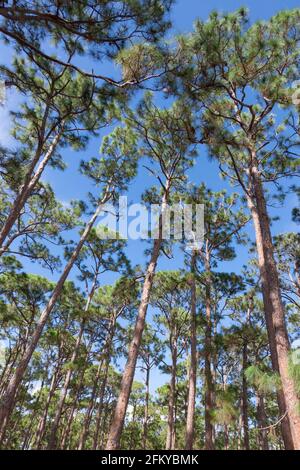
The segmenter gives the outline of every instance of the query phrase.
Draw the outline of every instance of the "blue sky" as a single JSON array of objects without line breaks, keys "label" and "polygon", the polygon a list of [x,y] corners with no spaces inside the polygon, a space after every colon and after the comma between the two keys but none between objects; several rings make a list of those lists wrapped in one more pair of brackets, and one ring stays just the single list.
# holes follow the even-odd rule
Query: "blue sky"
[{"label": "blue sky", "polygon": [[[230,0],[213,0],[204,2],[200,0],[178,0],[173,9],[172,17],[173,25],[172,33],[178,34],[191,31],[194,22],[198,17],[205,20],[213,9],[221,11],[232,11],[242,6],[249,8],[251,20],[267,19],[280,10],[299,7],[299,2],[295,0],[250,0],[246,1]],[[78,173],[78,164],[81,159],[98,155],[101,139],[97,138],[91,141],[88,148],[83,154],[69,150],[64,151],[64,158],[68,168],[63,172],[47,169],[43,179],[49,182],[53,187],[58,198],[66,204],[72,199],[85,198],[86,193],[91,189],[89,181]],[[195,167],[191,173],[191,177],[194,182],[203,181],[215,191],[229,186],[219,178],[217,165],[212,162],[208,162],[205,154],[205,150],[201,149]],[[155,179],[145,171],[141,172],[130,188],[128,195],[128,199],[139,203],[141,193],[148,187],[155,184]],[[273,233],[281,231],[298,230],[291,220],[290,214],[297,201],[292,197],[285,202],[285,209],[280,211],[281,221],[273,225]],[[131,240],[128,244],[127,253],[133,264],[145,264],[144,250],[149,246],[145,243]],[[0,141],[9,142],[8,137],[9,127],[8,110],[1,108],[0,113]],[[247,262],[248,257],[247,250],[237,246],[237,259],[229,264],[227,268],[224,263],[224,269],[229,269],[238,272],[242,264]],[[162,257],[159,262],[158,269],[175,269],[181,266],[182,257],[177,257],[171,260]],[[43,274],[51,278],[51,273],[45,271],[37,264],[31,264],[25,260],[24,266],[28,272]],[[152,390],[167,379],[156,370],[153,374],[152,381]],[[13,108],[19,100],[11,91],[8,96],[8,107]],[[108,73],[112,72],[112,67],[104,64],[101,73]],[[10,50],[3,50],[2,57],[10,61]],[[103,283],[110,282],[116,275],[105,275]],[[252,227],[249,223],[247,230],[252,238]],[[70,274],[70,278],[75,280],[76,272]],[[59,273],[55,273],[52,279],[57,279]],[[137,378],[141,379],[141,375],[138,371]],[[163,99],[161,99],[161,105],[165,106]],[[148,317],[151,318],[151,310]]]}]

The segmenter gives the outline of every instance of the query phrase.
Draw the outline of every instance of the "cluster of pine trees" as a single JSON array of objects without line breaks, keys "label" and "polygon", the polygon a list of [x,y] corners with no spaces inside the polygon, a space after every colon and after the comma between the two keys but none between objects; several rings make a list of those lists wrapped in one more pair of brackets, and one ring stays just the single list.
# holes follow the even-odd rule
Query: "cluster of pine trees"
[{"label": "cluster of pine trees", "polygon": [[[298,351],[290,348],[300,331],[300,237],[295,231],[271,235],[274,212],[299,224],[299,209],[284,210],[285,197],[293,192],[295,202],[299,196],[299,102],[297,95],[300,61],[300,10],[282,11],[268,21],[251,24],[244,8],[226,16],[213,12],[207,21],[197,20],[192,33],[166,39],[172,0],[8,1],[0,3],[0,30],[3,50],[11,57],[0,64],[1,84],[7,93],[18,97],[18,106],[11,112],[13,144],[0,147],[0,444],[2,449],[300,449],[300,361]],[[117,204],[119,195],[126,195],[142,171],[145,175],[142,201],[161,206],[157,238],[148,241],[144,267],[128,256],[127,240],[100,238],[96,223],[105,203]],[[187,250],[186,240],[164,240],[162,220],[166,205],[180,203],[205,205],[204,244]],[[69,149],[90,191],[83,200],[74,199],[68,206],[59,200],[44,171],[64,171]],[[216,192],[198,180],[218,170],[224,189]],[[248,262],[236,270],[238,248],[248,251]],[[165,382],[154,390],[159,370]],[[40,266],[41,275],[32,274],[33,266]],[[95,140],[101,144],[99,157],[94,147]],[[174,271],[171,259],[180,258]],[[115,279],[110,285],[102,280],[108,277]]]}]

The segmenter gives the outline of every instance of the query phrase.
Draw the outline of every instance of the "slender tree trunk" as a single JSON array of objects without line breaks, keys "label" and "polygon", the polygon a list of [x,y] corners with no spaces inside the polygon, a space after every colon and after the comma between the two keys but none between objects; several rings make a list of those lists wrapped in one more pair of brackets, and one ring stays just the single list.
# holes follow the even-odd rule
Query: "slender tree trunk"
[{"label": "slender tree trunk", "polygon": [[[110,320],[108,331],[103,350],[104,355],[99,364],[97,371],[87,412],[85,416],[83,428],[80,437],[78,446],[78,450],[84,449],[85,444],[89,429],[97,395],[97,391],[99,390],[99,400],[97,416],[96,421],[96,429],[94,435],[93,444],[93,448],[96,450],[97,446],[100,426],[101,414],[103,402],[107,380],[110,360],[110,355],[112,347],[113,337],[114,339],[116,320],[118,315],[113,314]],[[105,365],[104,370],[104,376],[101,384],[99,389],[99,382],[103,365]]]},{"label": "slender tree trunk", "polygon": [[58,371],[60,366],[59,365],[52,377],[49,391],[44,409],[37,428],[36,435],[33,445],[33,448],[38,449],[40,449],[42,440],[45,432],[46,425],[49,407],[53,396],[55,392],[58,380]]},{"label": "slender tree trunk", "polygon": [[242,412],[243,434],[243,440],[244,450],[250,450],[249,439],[248,416],[248,397],[247,382],[245,374],[245,371],[248,365],[247,343],[245,338],[243,341],[243,348],[242,357],[243,355],[242,364]]},{"label": "slender tree trunk", "polygon": [[109,368],[110,362],[110,353],[109,353],[106,358],[105,362],[104,377],[102,381],[99,393],[99,402],[97,410],[95,432],[93,442],[93,449],[96,450],[99,448],[99,437],[100,427],[102,416],[105,393],[108,377]]},{"label": "slender tree trunk", "polygon": [[2,396],[5,392],[8,383],[12,374],[12,372],[20,354],[21,350],[21,345],[17,345],[15,349],[16,349],[15,353],[10,355],[10,360],[5,367],[5,371],[4,369],[3,374],[1,377],[0,384],[1,382],[0,393],[0,398],[2,398]]},{"label": "slender tree trunk", "polygon": [[[238,421],[238,425],[237,442],[237,449],[240,450],[242,449],[242,417],[242,413],[240,413]],[[242,405],[240,401],[238,408],[240,411]]]},{"label": "slender tree trunk", "polygon": [[[282,420],[282,432],[286,449],[300,449],[300,426],[299,401],[294,383],[292,379],[289,375],[288,366],[288,361],[290,346],[285,321],[285,316],[281,298],[281,294],[279,284],[279,278],[274,257],[274,251],[270,228],[270,223],[267,211],[266,204],[261,181],[257,168],[253,166],[250,170],[250,175],[252,183],[253,196],[247,195],[247,202],[252,215],[255,231],[259,266],[262,282],[262,290],[267,329],[270,347],[273,369],[279,372],[282,384],[282,391],[279,395],[279,408],[282,415],[287,411],[287,418]],[[255,162],[255,153],[252,158]]]},{"label": "slender tree trunk", "polygon": [[77,408],[80,396],[84,383],[84,378],[86,367],[88,363],[89,355],[93,346],[93,340],[91,339],[89,343],[89,346],[86,353],[85,362],[81,369],[79,377],[78,384],[76,387],[74,399],[67,421],[62,437],[61,448],[66,449],[69,438],[73,421],[74,415]]},{"label": "slender tree trunk", "polygon": [[172,436],[172,450],[175,450],[176,448],[176,432],[177,414],[177,398],[176,389],[175,392],[174,409],[174,422]]},{"label": "slender tree trunk", "polygon": [[7,374],[8,376],[10,375],[11,365],[15,363],[18,354],[13,355],[13,349],[10,348],[9,350],[9,354],[6,360],[0,376],[0,385],[1,383],[0,390],[0,397],[1,399],[2,391],[4,388],[5,390],[5,385],[7,381]]},{"label": "slender tree trunk", "polygon": [[224,446],[225,450],[229,450],[229,433],[228,424],[224,424]]},{"label": "slender tree trunk", "polygon": [[[67,371],[64,382],[63,387],[61,391],[54,418],[51,428],[49,440],[48,445],[48,449],[56,449],[57,445],[57,432],[63,408],[67,394],[72,375],[72,366]],[[72,365],[75,363],[81,343],[85,325],[85,316],[81,322],[79,333],[77,337],[75,347],[70,360],[70,364]]]},{"label": "slender tree trunk", "polygon": [[9,383],[5,393],[2,398],[2,402],[0,408],[0,441],[5,432],[9,417],[12,410],[15,396],[19,385],[23,377],[33,353],[43,332],[44,327],[53,308],[62,291],[64,283],[68,276],[74,264],[78,257],[82,247],[90,232],[97,218],[101,211],[102,206],[108,199],[108,194],[106,194],[86,226],[77,245],[65,267],[63,272],[55,287],[51,296],[37,323],[36,328],[26,349]]},{"label": "slender tree trunk", "polygon": [[107,405],[104,410],[104,414],[103,419],[101,422],[102,423],[101,430],[98,442],[99,442],[99,447],[98,445],[97,449],[104,449],[106,442],[106,437],[109,426],[110,411],[109,409],[108,402]]},{"label": "slender tree trunk", "polygon": [[[15,447],[15,442],[13,445],[12,443],[14,440],[14,434],[17,429],[19,424],[19,420],[15,419],[12,424],[12,425],[9,430],[10,432],[8,438],[2,440],[2,448],[5,449],[11,449]],[[26,397],[28,394],[29,389],[31,381],[29,377],[28,383],[24,386],[24,392],[22,396],[18,402],[18,412],[20,416],[22,416],[26,408],[25,401],[26,403]]]},{"label": "slender tree trunk", "polygon": [[80,378],[76,391],[73,404],[70,411],[64,431],[62,437],[61,448],[64,449],[66,448],[71,430],[72,425],[75,412],[78,406],[79,397],[81,392],[84,381],[84,378],[85,368],[82,368],[81,375],[80,373]]},{"label": "slender tree trunk", "polygon": [[188,397],[187,411],[185,447],[186,450],[193,450],[194,434],[195,408],[196,392],[197,364],[197,346],[196,323],[196,295],[195,272],[196,253],[193,250],[191,265],[191,336],[190,341],[191,345],[189,374]]},{"label": "slender tree trunk", "polygon": [[144,414],[143,431],[142,444],[142,448],[145,450],[147,447],[148,430],[149,410],[149,398],[150,392],[149,394],[150,374],[150,366],[146,364],[146,374],[145,385],[146,389],[145,394],[145,401]]},{"label": "slender tree trunk", "polygon": [[[57,406],[53,424],[51,430],[48,447],[50,449],[55,449],[57,444],[56,440],[56,436],[62,412],[71,379],[72,375],[72,367],[68,369],[65,380],[61,393],[59,401]],[[99,273],[100,272],[96,271],[94,277],[92,285],[84,309],[84,316],[80,328],[73,353],[70,362],[72,366],[77,358],[83,334],[86,321],[85,315],[88,311],[95,292]]]},{"label": "slender tree trunk", "polygon": [[35,403],[35,408],[32,413],[32,414],[28,428],[25,433],[24,439],[23,441],[22,450],[24,450],[28,448],[32,438],[32,430],[34,425],[35,419],[38,413],[38,407],[43,391],[44,383],[44,379],[43,379],[36,402]]},{"label": "slender tree trunk", "polygon": [[205,450],[214,450],[214,427],[212,423],[212,414],[214,398],[214,390],[212,374],[212,330],[211,307],[211,294],[212,282],[211,277],[210,254],[208,246],[206,246],[205,261],[206,284],[205,291],[206,316],[205,337]]},{"label": "slender tree trunk", "polygon": [[106,356],[105,358],[104,377],[101,384],[99,394],[99,402],[97,410],[95,431],[94,435],[93,444],[93,450],[100,449],[100,426],[102,422],[103,408],[106,387],[108,378],[109,366],[111,361],[112,347],[113,340],[115,332],[116,322],[117,318],[122,314],[123,308],[121,308],[117,314],[112,317],[112,322],[110,328],[110,333],[108,337],[106,350],[107,350]]},{"label": "slender tree trunk", "polygon": [[38,182],[47,164],[53,155],[58,143],[62,133],[57,133],[49,147],[49,148],[44,157],[41,161],[33,176],[32,174],[35,167],[39,160],[41,154],[41,150],[38,150],[31,164],[23,185],[13,204],[9,214],[0,232],[0,257],[8,248],[8,246],[2,246],[5,240],[9,234],[21,211],[25,204]]},{"label": "slender tree trunk", "polygon": [[174,428],[175,424],[174,421],[175,401],[176,381],[177,359],[177,347],[176,340],[174,341],[171,337],[172,351],[172,356],[171,377],[169,389],[168,414],[166,446],[166,450],[174,450],[175,445],[174,432]]},{"label": "slender tree trunk", "polygon": [[162,213],[159,219],[159,231],[158,238],[155,239],[151,258],[146,272],[139,309],[134,330],[133,338],[129,348],[127,363],[126,363],[122,379],[120,392],[111,424],[108,438],[106,446],[106,450],[114,450],[120,448],[120,439],[124,424],[125,417],[132,386],[140,346],[145,325],[145,321],[155,272],[162,241],[162,216],[165,211],[170,186],[170,182],[167,180],[166,189],[162,202]]},{"label": "slender tree trunk", "polygon": [[35,419],[38,413],[38,406],[40,402],[43,393],[45,381],[47,380],[48,369],[49,365],[49,361],[47,361],[46,367],[45,372],[46,370],[46,374],[43,378],[39,392],[35,405],[35,409],[33,410],[32,415],[30,422],[30,424],[25,434],[24,440],[23,443],[22,450],[29,448],[30,443],[32,440],[32,431]]},{"label": "slender tree trunk", "polygon": [[92,391],[87,411],[85,415],[82,431],[80,435],[77,449],[79,450],[83,450],[84,449],[87,436],[95,404],[99,382],[101,374],[101,370],[103,365],[103,359],[102,359],[99,364],[97,370],[95,378],[93,385]]},{"label": "slender tree trunk", "polygon": [[136,447],[135,425],[136,423],[136,408],[137,404],[135,401],[133,408],[132,419],[130,424],[131,430],[130,435],[129,448],[131,449],[135,449]]},{"label": "slender tree trunk", "polygon": [[111,450],[118,449],[120,445],[120,439],[124,424],[125,417],[134,376],[139,349],[145,325],[145,321],[153,279],[159,254],[161,243],[161,239],[157,239],[154,243],[153,253],[147,271],[143,288],[141,301],[135,326],[133,338],[130,345],[127,362],[124,371],[121,384],[121,388],[114,414],[109,433],[106,449]]},{"label": "slender tree trunk", "polygon": [[263,429],[267,427],[267,417],[265,409],[264,398],[263,394],[259,391],[257,394],[257,421],[259,429],[258,434],[258,440],[259,446],[261,450],[269,450],[268,440],[267,433],[267,429]]}]

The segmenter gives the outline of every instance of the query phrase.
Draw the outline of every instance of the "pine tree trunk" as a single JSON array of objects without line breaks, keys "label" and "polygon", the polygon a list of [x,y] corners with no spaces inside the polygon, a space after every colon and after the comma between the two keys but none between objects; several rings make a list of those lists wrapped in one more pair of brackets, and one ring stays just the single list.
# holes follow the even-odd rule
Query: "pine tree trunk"
[{"label": "pine tree trunk", "polygon": [[299,405],[299,401],[294,383],[288,372],[288,361],[290,346],[285,321],[285,316],[281,298],[281,294],[279,284],[279,278],[274,257],[274,251],[270,228],[270,222],[268,217],[265,199],[259,173],[256,167],[251,167],[250,174],[252,183],[253,197],[247,196],[248,205],[252,215],[255,231],[259,266],[262,282],[262,289],[267,329],[270,347],[273,369],[279,372],[281,378],[282,388],[282,394],[279,394],[279,408],[282,415],[287,411],[287,419],[282,420],[282,431],[286,449],[300,449],[300,415],[298,409]]},{"label": "pine tree trunk", "polygon": [[72,426],[75,412],[77,410],[80,396],[84,383],[84,379],[86,367],[88,365],[89,355],[93,346],[93,340],[91,339],[88,347],[86,353],[85,362],[80,371],[78,383],[76,387],[74,399],[67,421],[62,437],[61,448],[66,450]]},{"label": "pine tree trunk", "polygon": [[174,424],[175,399],[176,383],[177,361],[177,347],[176,340],[174,341],[171,337],[172,351],[172,356],[171,377],[169,391],[168,412],[167,431],[166,446],[166,450],[174,450],[175,444],[174,434],[174,430],[175,422]]},{"label": "pine tree trunk", "polygon": [[263,450],[269,450],[268,440],[267,433],[267,429],[263,429],[267,427],[267,417],[265,409],[264,398],[263,394],[259,392],[257,394],[257,421],[259,429],[258,436],[258,440],[260,449]]},{"label": "pine tree trunk", "polygon": [[102,416],[105,393],[108,378],[108,374],[110,361],[110,357],[109,354],[106,358],[105,363],[104,377],[102,382],[101,385],[99,395],[99,402],[97,411],[96,422],[96,426],[95,433],[93,441],[93,448],[94,450],[98,449],[99,445],[99,439],[100,425]]},{"label": "pine tree trunk", "polygon": [[[242,448],[242,415],[240,412],[238,421],[237,438],[237,450],[241,450]],[[240,402],[238,408],[240,411],[241,407],[241,403]]]},{"label": "pine tree trunk", "polygon": [[224,424],[224,448],[225,450],[229,450],[229,434],[228,425],[226,424]]},{"label": "pine tree trunk", "polygon": [[243,440],[244,450],[250,450],[249,438],[248,407],[248,397],[247,382],[245,374],[245,371],[248,365],[247,343],[245,338],[243,341],[243,350],[242,354],[243,358],[242,361],[242,412],[243,434]]},{"label": "pine tree trunk", "polygon": [[35,439],[33,443],[33,449],[40,449],[41,447],[42,440],[44,436],[45,432],[48,413],[49,407],[53,396],[56,390],[59,379],[58,380],[59,373],[61,366],[61,362],[58,358],[58,363],[55,371],[53,374],[50,385],[49,391],[43,412],[38,424]]},{"label": "pine tree trunk", "polygon": [[[19,421],[18,419],[15,419],[12,424],[12,425],[9,430],[11,432],[6,440],[3,439],[1,445],[1,449],[3,449],[10,450],[15,445],[11,443],[14,442],[15,438],[14,434],[17,429],[18,429]],[[26,407],[25,403],[26,401],[26,396],[28,396],[31,380],[29,379],[27,384],[24,387],[23,392],[24,392],[18,402],[18,411],[20,415],[21,417],[25,411]]]},{"label": "pine tree trunk", "polygon": [[193,251],[191,263],[191,275],[192,273],[191,282],[191,333],[190,342],[191,346],[190,359],[189,380],[188,389],[188,396],[187,411],[185,447],[186,450],[193,450],[194,434],[195,408],[196,392],[197,364],[197,346],[196,323],[196,295],[195,272],[196,253]]},{"label": "pine tree trunk", "polygon": [[132,419],[130,425],[131,428],[129,445],[129,449],[135,449],[136,447],[135,424],[136,426],[136,403],[135,401],[133,408]]},{"label": "pine tree trunk", "polygon": [[43,392],[44,384],[45,379],[43,379],[39,392],[38,397],[35,403],[35,408],[32,413],[29,426],[28,427],[25,434],[22,447],[22,450],[28,449],[31,441],[32,439],[32,432],[34,425],[35,419],[38,413],[38,405],[40,401]]},{"label": "pine tree trunk", "polygon": [[150,392],[149,394],[150,374],[150,366],[146,365],[146,372],[145,389],[146,387],[145,396],[144,419],[143,426],[142,449],[143,447],[144,451],[147,447],[148,430],[149,410],[149,400]]},{"label": "pine tree trunk", "polygon": [[206,315],[205,338],[205,409],[205,450],[214,450],[214,427],[212,423],[212,415],[214,399],[214,390],[212,374],[212,330],[211,307],[211,294],[212,282],[211,277],[210,254],[208,247],[206,245],[205,262],[205,270],[206,278],[205,297]]},{"label": "pine tree trunk", "polygon": [[81,392],[84,381],[84,378],[85,368],[82,368],[80,376],[80,379],[77,387],[75,396],[73,404],[70,411],[64,431],[62,437],[61,445],[61,449],[66,449],[70,434],[74,417],[75,412],[78,406],[79,397]]},{"label": "pine tree trunk", "polygon": [[20,354],[21,350],[21,346],[17,345],[14,349],[16,349],[15,354],[11,353],[6,365],[3,371],[3,373],[0,380],[1,387],[0,388],[0,400],[5,392],[7,385],[8,384],[16,363]]},{"label": "pine tree trunk", "polygon": [[37,323],[36,328],[26,349],[8,385],[5,393],[2,398],[2,402],[0,408],[0,441],[4,435],[13,406],[14,400],[17,390],[26,370],[30,360],[42,334],[44,327],[53,308],[62,291],[64,283],[68,276],[74,264],[78,257],[82,247],[90,232],[97,218],[101,211],[102,205],[106,202],[108,198],[106,194],[88,223],[85,228],[77,245],[65,267],[63,272],[55,287],[51,296]]},{"label": "pine tree trunk", "polygon": [[[62,412],[71,379],[72,375],[72,368],[69,368],[66,375],[64,384],[56,410],[54,421],[52,425],[50,436],[49,440],[48,449],[55,449],[57,444],[56,440],[56,436]],[[84,317],[81,324],[78,336],[76,342],[75,346],[70,362],[71,366],[74,364],[77,358],[84,330],[86,320],[85,319],[85,315],[88,311],[95,292],[98,276],[99,274],[97,270],[94,275],[93,283],[87,298],[86,304],[84,308]]]},{"label": "pine tree trunk", "polygon": [[99,441],[99,447],[98,445],[97,449],[104,449],[105,447],[106,442],[106,438],[109,427],[110,411],[108,406],[106,406],[104,410],[104,414],[103,418],[101,422],[102,425],[100,430],[101,432],[100,433],[98,443]]},{"label": "pine tree trunk", "polygon": [[[57,432],[60,421],[63,408],[67,394],[72,375],[72,368],[70,367],[67,371],[64,382],[63,387],[61,391],[54,418],[51,428],[49,440],[48,445],[48,449],[52,450],[57,448]],[[85,318],[82,319],[80,328],[79,333],[76,340],[75,347],[70,360],[70,365],[73,365],[75,362],[78,354],[85,325]]]},{"label": "pine tree trunk", "polygon": [[[96,428],[93,441],[94,440],[93,449],[97,448],[98,439],[100,426],[101,414],[104,396],[107,380],[108,372],[110,361],[110,355],[112,347],[112,344],[115,332],[116,320],[119,314],[113,314],[110,320],[108,331],[103,350],[103,357],[100,362],[97,371],[95,381],[93,385],[91,397],[86,415],[85,416],[82,433],[81,433],[78,446],[78,450],[84,449],[86,440],[88,433],[93,412],[95,405],[97,394],[98,389],[99,391],[99,402],[97,415],[96,422]],[[99,389],[99,382],[103,365],[105,363],[104,373],[104,377]]]},{"label": "pine tree trunk", "polygon": [[159,219],[159,231],[158,238],[155,239],[151,258],[146,273],[141,298],[141,302],[138,311],[133,337],[129,349],[127,363],[126,363],[122,379],[120,392],[112,421],[106,446],[106,450],[114,450],[119,449],[122,430],[123,430],[125,417],[132,386],[140,346],[145,325],[145,321],[155,272],[162,242],[162,214],[164,213],[170,186],[170,182],[167,180],[166,189],[162,202],[162,213]]}]

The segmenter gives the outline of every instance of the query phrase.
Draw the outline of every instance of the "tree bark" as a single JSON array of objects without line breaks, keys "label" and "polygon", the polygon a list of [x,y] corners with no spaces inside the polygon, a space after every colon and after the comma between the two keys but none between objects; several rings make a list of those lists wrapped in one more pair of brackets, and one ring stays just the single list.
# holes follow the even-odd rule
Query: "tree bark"
[{"label": "tree bark", "polygon": [[99,395],[99,402],[97,411],[96,422],[96,427],[93,442],[93,449],[96,450],[99,448],[99,438],[100,426],[102,418],[103,408],[104,399],[108,376],[110,361],[110,357],[109,354],[106,358],[105,363],[104,377],[102,382],[101,385]]},{"label": "tree bark", "polygon": [[225,450],[229,450],[229,429],[228,424],[224,424],[224,448]]},{"label": "tree bark", "polygon": [[[71,379],[72,375],[72,368],[69,368],[66,375],[64,384],[56,410],[54,421],[52,426],[49,440],[48,449],[55,449],[57,444],[56,440],[56,436],[62,412]],[[84,308],[84,316],[80,328],[73,353],[70,362],[72,366],[76,361],[81,343],[82,337],[84,330],[86,319],[85,315],[88,311],[94,295],[96,287],[99,274],[98,270],[96,270],[94,276],[93,282]]]},{"label": "tree bark", "polygon": [[269,450],[268,440],[267,433],[267,429],[263,429],[267,427],[267,418],[265,409],[264,398],[263,394],[259,391],[257,394],[257,421],[259,429],[258,434],[258,440],[259,446],[261,450]]},{"label": "tree bark", "polygon": [[188,389],[188,396],[187,413],[185,447],[186,450],[193,450],[194,434],[195,408],[196,392],[197,364],[197,346],[196,323],[196,294],[195,271],[196,254],[193,250],[191,264],[191,313],[191,333],[190,344],[191,348],[190,357],[189,382]]},{"label": "tree bark", "polygon": [[[280,374],[282,385],[282,393],[279,392],[279,408],[282,415],[287,411],[287,418],[282,420],[282,433],[286,449],[300,449],[300,417],[298,409],[299,401],[294,383],[288,372],[288,361],[290,346],[285,321],[285,317],[279,284],[279,278],[274,257],[274,251],[270,228],[270,223],[267,211],[263,189],[260,177],[257,167],[253,166],[249,170],[252,186],[253,196],[247,193],[247,202],[252,215],[255,231],[259,266],[262,282],[262,290],[267,329],[270,347],[273,369]],[[255,154],[251,158],[255,161]]]},{"label": "tree bark", "polygon": [[242,363],[242,412],[243,434],[243,440],[244,450],[249,450],[250,448],[249,442],[248,413],[248,397],[247,382],[245,374],[246,369],[248,365],[247,343],[245,338],[243,341],[243,349],[242,356],[243,356]]},{"label": "tree bark", "polygon": [[[25,434],[22,446],[22,450],[28,449],[31,441],[32,439],[32,432],[34,425],[35,419],[38,413],[38,407],[43,391],[44,386],[45,378],[44,378],[41,384],[41,385],[37,399],[35,403],[35,409],[33,410],[29,425],[25,433]],[[47,365],[46,365],[46,371],[47,369]]]},{"label": "tree bark", "polygon": [[66,449],[70,434],[75,412],[77,408],[78,404],[78,401],[80,393],[83,383],[84,373],[84,369],[83,369],[81,374],[79,383],[76,391],[76,395],[67,419],[66,425],[64,430],[62,434],[61,443],[61,449],[64,450]]},{"label": "tree bark", "polygon": [[33,448],[38,449],[40,449],[42,440],[45,432],[46,423],[48,414],[49,406],[56,389],[57,384],[58,368],[53,375],[51,381],[50,387],[45,406],[45,408],[39,422],[36,433],[36,437],[33,444]]},{"label": "tree bark", "polygon": [[155,239],[151,258],[146,272],[139,309],[134,330],[133,338],[129,348],[127,363],[126,363],[122,379],[120,392],[112,421],[106,446],[106,450],[114,450],[119,449],[121,435],[124,425],[125,417],[132,386],[140,346],[145,325],[145,321],[153,282],[154,276],[159,255],[162,242],[162,214],[164,213],[170,186],[170,182],[168,180],[162,202],[162,213],[159,219],[159,231],[158,238]]},{"label": "tree bark", "polygon": [[205,272],[206,276],[205,297],[206,318],[205,335],[205,450],[214,450],[214,427],[212,423],[212,414],[214,399],[214,390],[212,374],[212,331],[211,308],[211,294],[212,282],[211,277],[210,254],[208,246],[206,246],[205,259]]},{"label": "tree bark", "polygon": [[[104,346],[103,351],[103,357],[99,363],[94,384],[92,390],[91,398],[89,404],[87,412],[85,416],[82,433],[81,433],[78,446],[78,450],[84,449],[86,440],[88,433],[97,395],[97,391],[99,390],[99,400],[98,411],[96,421],[96,428],[93,441],[93,448],[96,449],[97,447],[100,426],[101,414],[105,390],[107,381],[108,371],[110,360],[110,356],[115,330],[116,321],[118,314],[114,313],[112,317],[111,317],[107,335]],[[105,363],[104,373],[104,377],[99,388],[99,382],[103,365]]]},{"label": "tree bark", "polygon": [[176,339],[171,338],[172,356],[171,377],[169,389],[168,413],[166,447],[166,450],[174,450],[175,446],[175,425],[174,421],[175,403],[176,381],[177,363],[177,346]]},{"label": "tree bark", "polygon": [[149,394],[150,374],[150,367],[148,364],[146,367],[146,374],[145,385],[146,389],[145,394],[145,398],[144,417],[143,428],[142,447],[145,451],[147,447],[148,430],[149,412],[149,400],[150,392]]},{"label": "tree bark", "polygon": [[[72,375],[72,368],[69,368],[66,374],[62,390],[61,391],[54,418],[51,428],[49,440],[48,445],[48,449],[52,450],[57,448],[57,432],[63,408],[67,394]],[[72,365],[75,363],[80,347],[85,325],[85,318],[82,319],[80,328],[79,333],[76,340],[75,347],[70,360],[70,364]]]}]

